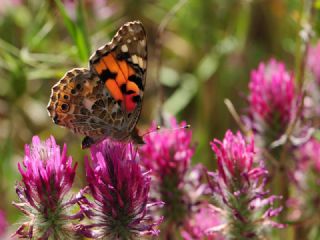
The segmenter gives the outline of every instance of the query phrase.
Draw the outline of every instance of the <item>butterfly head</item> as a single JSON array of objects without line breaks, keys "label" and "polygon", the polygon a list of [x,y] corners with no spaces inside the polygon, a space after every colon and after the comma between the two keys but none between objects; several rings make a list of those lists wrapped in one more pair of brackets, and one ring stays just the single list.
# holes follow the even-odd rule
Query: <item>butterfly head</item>
[{"label": "butterfly head", "polygon": [[146,143],[144,141],[143,139],[143,136],[140,136],[138,132],[138,130],[139,129],[135,128],[134,129],[130,134],[130,140],[135,144],[141,145]]}]

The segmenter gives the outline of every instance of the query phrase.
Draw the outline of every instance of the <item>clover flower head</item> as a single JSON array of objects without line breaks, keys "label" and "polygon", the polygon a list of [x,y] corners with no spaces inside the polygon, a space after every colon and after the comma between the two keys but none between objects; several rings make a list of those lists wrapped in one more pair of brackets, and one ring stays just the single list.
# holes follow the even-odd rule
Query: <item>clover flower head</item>
[{"label": "clover flower head", "polygon": [[251,119],[250,124],[252,129],[256,131],[260,134],[263,134],[267,141],[269,143],[278,139],[285,131],[286,127],[293,118],[296,112],[297,100],[293,75],[285,67],[284,63],[272,59],[267,63],[260,63],[257,69],[252,71],[249,86],[249,91],[250,91],[248,99],[249,103],[249,114]]},{"label": "clover flower head", "polygon": [[[152,169],[153,173],[159,181],[164,181],[167,177],[172,175],[179,182],[183,181],[184,176],[187,171],[190,164],[190,160],[194,153],[194,148],[191,144],[192,133],[189,129],[170,130],[170,129],[178,128],[186,125],[184,121],[179,125],[176,120],[177,119],[171,118],[169,124],[169,128],[163,131],[150,133],[151,134],[146,135],[144,139],[146,144],[142,146],[140,151],[141,157],[142,162],[147,169]],[[152,125],[151,130],[156,128],[155,124]]]},{"label": "clover flower head", "polygon": [[[261,227],[270,226],[282,228],[284,225],[272,221],[273,217],[278,215],[281,211],[282,207],[273,208],[275,201],[282,197],[270,195],[269,191],[265,190],[266,178],[268,174],[261,161],[257,163],[254,159],[255,153],[253,138],[247,143],[241,133],[233,134],[229,129],[225,135],[224,139],[220,141],[216,139],[211,143],[212,149],[216,155],[218,168],[217,172],[209,172],[208,175],[209,184],[212,190],[213,196],[221,210],[225,212],[225,220],[228,230],[230,236],[237,237],[231,239],[240,239],[244,237],[256,236]],[[263,224],[256,224],[258,222]]]},{"label": "clover flower head", "polygon": [[[174,231],[180,231],[179,227],[183,225],[193,214],[196,205],[200,202],[201,195],[204,193],[207,186],[203,181],[204,177],[204,169],[202,165],[191,166],[191,157],[193,156],[195,148],[191,141],[192,137],[192,130],[184,128],[185,122],[178,124],[174,117],[168,120],[167,129],[163,129],[145,136],[145,144],[140,149],[140,157],[142,164],[146,169],[150,169],[154,178],[152,190],[153,195],[162,200],[166,205],[161,209],[165,220],[163,226],[167,224],[165,236],[174,235]],[[155,129],[156,125],[154,123],[150,130]]]},{"label": "clover flower head", "polygon": [[66,195],[71,189],[74,180],[77,163],[72,167],[72,158],[67,156],[67,149],[65,144],[61,153],[60,146],[56,144],[54,137],[48,138],[45,142],[41,142],[39,137],[35,136],[32,140],[32,145],[25,145],[25,156],[23,161],[23,165],[18,164],[19,171],[22,177],[22,181],[16,185],[16,191],[19,198],[19,202],[13,204],[18,208],[28,217],[28,221],[23,224],[16,232],[16,236],[27,238],[45,239],[51,237],[56,238],[73,239],[74,235],[74,230],[70,220],[83,218],[81,212],[74,214],[70,214],[70,207],[76,202],[76,198],[67,199]]},{"label": "clover flower head", "polygon": [[137,161],[137,153],[131,144],[113,142],[106,139],[99,144],[91,148],[91,163],[86,159],[86,173],[88,186],[84,191],[91,194],[94,201],[91,201],[86,198],[80,201],[80,205],[85,213],[91,220],[93,224],[87,225],[78,225],[78,231],[86,236],[101,239],[138,239],[143,235],[158,235],[159,231],[156,226],[162,221],[162,218],[154,219],[150,214],[153,207],[162,205],[161,201],[153,201],[149,198],[150,182],[149,172],[143,172],[140,167]]}]

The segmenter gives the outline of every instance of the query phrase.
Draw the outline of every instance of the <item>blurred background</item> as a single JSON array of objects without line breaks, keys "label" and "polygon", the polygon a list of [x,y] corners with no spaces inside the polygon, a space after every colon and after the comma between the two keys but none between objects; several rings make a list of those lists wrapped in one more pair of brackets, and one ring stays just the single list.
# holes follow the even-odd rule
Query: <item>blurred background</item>
[{"label": "blurred background", "polygon": [[[80,150],[82,137],[73,135],[69,130],[61,128],[53,124],[47,113],[46,108],[52,87],[71,67],[88,67],[88,58],[94,50],[108,42],[119,27],[127,21],[140,20],[146,28],[148,37],[148,58],[147,85],[143,105],[143,111],[138,126],[143,132],[148,128],[153,120],[159,120],[159,109],[191,124],[194,142],[198,145],[193,161],[205,163],[210,169],[214,168],[213,154],[208,143],[214,138],[221,138],[227,129],[239,129],[225,106],[224,98],[230,99],[240,114],[244,112],[247,105],[246,97],[250,72],[261,61],[266,61],[272,57],[284,61],[289,69],[295,72],[296,56],[301,43],[299,36],[306,8],[313,1],[291,0],[183,0],[178,1],[166,0],[83,0],[81,4],[70,0],[61,1],[45,0],[0,0],[0,192],[1,196],[0,209],[4,209],[10,223],[18,222],[21,215],[10,203],[16,199],[14,185],[20,178],[17,171],[17,163],[23,159],[24,144],[30,144],[33,135],[39,135],[43,140],[53,134],[59,144],[68,143],[68,151],[79,164],[76,187],[83,187],[83,156],[89,152]],[[315,33],[312,41],[316,41],[320,26],[316,20],[313,26]]]}]

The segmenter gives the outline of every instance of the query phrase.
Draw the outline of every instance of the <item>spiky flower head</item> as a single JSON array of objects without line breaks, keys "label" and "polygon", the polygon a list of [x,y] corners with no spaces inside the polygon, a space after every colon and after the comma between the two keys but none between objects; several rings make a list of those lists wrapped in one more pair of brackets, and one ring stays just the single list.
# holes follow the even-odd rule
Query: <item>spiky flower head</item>
[{"label": "spiky flower head", "polygon": [[91,225],[78,225],[79,232],[88,237],[92,237],[96,239],[139,239],[143,236],[149,235],[153,236],[158,234],[157,225],[161,222],[161,218],[155,220],[150,214],[155,205],[161,206],[163,202],[153,201],[149,198],[150,182],[149,172],[142,172],[137,160],[137,153],[132,145],[105,140],[91,149],[91,163],[86,159],[86,173],[88,186],[85,192],[92,194],[92,201],[87,198],[81,200],[80,205],[85,213],[91,220]]},{"label": "spiky flower head", "polygon": [[257,69],[252,71],[249,86],[249,111],[251,128],[259,134],[263,136],[264,141],[267,145],[281,137],[290,121],[291,121],[296,111],[296,102],[297,100],[295,91],[294,78],[292,74],[285,67],[284,63],[272,59],[267,63],[260,63]]},{"label": "spiky flower head", "polygon": [[269,191],[264,190],[266,179],[268,173],[261,162],[257,164],[254,160],[255,154],[254,143],[252,138],[248,144],[239,132],[235,135],[228,129],[222,142],[216,139],[211,142],[212,149],[216,155],[218,168],[216,172],[209,173],[209,181],[213,194],[215,200],[217,204],[225,213],[226,217],[225,221],[227,227],[228,239],[258,239],[258,235],[263,227],[270,226],[274,226],[283,227],[283,225],[273,222],[270,218],[279,214],[283,207],[273,208],[274,201],[280,198],[269,194]]},{"label": "spiky flower head", "polygon": [[[185,129],[186,123],[184,122],[178,124],[175,118],[171,118],[167,125],[168,129],[163,129],[145,136],[145,144],[140,149],[140,155],[141,161],[146,169],[151,169],[154,179],[152,191],[153,195],[159,197],[165,204],[162,210],[165,220],[162,233],[164,238],[174,237],[186,220],[190,218],[194,209],[193,205],[200,202],[200,197],[204,191],[205,187],[202,181],[203,177],[203,167],[200,165],[191,167],[191,158],[194,153],[194,147],[191,141],[192,133],[190,129]],[[155,129],[155,123],[150,129]]]},{"label": "spiky flower head", "polygon": [[65,144],[61,153],[60,146],[56,144],[55,140],[52,136],[42,143],[37,135],[32,138],[32,145],[25,145],[25,156],[22,165],[18,162],[18,168],[23,180],[16,185],[16,191],[20,202],[12,203],[27,216],[28,220],[16,231],[16,235],[21,238],[40,239],[75,239],[74,230],[71,220],[83,217],[80,211],[78,214],[71,214],[70,209],[77,200],[76,198],[69,199],[65,196],[71,189],[74,180],[77,163],[72,167],[72,158],[67,156],[67,149]]},{"label": "spiky flower head", "polygon": [[[140,150],[142,162],[147,169],[152,169],[152,174],[156,177],[158,181],[164,181],[168,178],[177,183],[183,182],[186,173],[190,165],[191,158],[194,153],[194,148],[191,143],[192,133],[189,129],[185,129],[171,130],[173,129],[186,126],[185,121],[178,125],[177,120],[171,117],[167,131],[164,129],[159,132],[154,132],[146,135],[144,139],[146,144],[142,146]],[[152,125],[151,130],[156,128],[155,124]]]}]

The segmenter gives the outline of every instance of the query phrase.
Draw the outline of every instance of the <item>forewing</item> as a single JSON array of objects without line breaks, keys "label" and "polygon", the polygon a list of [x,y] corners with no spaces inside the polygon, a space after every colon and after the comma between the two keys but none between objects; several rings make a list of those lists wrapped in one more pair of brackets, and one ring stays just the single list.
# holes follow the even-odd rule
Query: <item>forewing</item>
[{"label": "forewing", "polygon": [[137,122],[141,112],[143,95],[146,79],[147,55],[147,42],[145,30],[140,22],[136,21],[134,22],[130,22],[122,26],[116,34],[110,43],[98,49],[90,58],[90,68],[94,73],[98,75],[105,88],[112,97],[121,107],[122,116],[125,122],[122,131],[131,132]]}]

